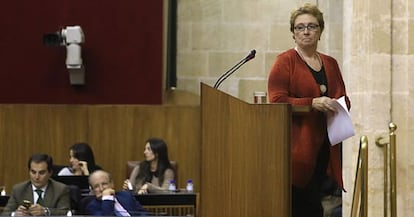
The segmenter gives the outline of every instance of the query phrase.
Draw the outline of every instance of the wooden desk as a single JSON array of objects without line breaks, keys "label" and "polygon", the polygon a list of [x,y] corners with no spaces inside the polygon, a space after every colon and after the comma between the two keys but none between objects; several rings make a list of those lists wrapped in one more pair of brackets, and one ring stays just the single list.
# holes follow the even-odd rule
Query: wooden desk
[{"label": "wooden desk", "polygon": [[155,193],[139,195],[135,195],[136,199],[140,202],[141,205],[196,205],[197,199],[197,194],[195,193],[190,193],[185,191],[182,191],[178,192],[167,192]]},{"label": "wooden desk", "polygon": [[8,202],[9,196],[0,196],[0,207],[2,207],[6,206],[7,202]]},{"label": "wooden desk", "polygon": [[[197,193],[191,193],[184,191],[179,192],[168,192],[156,193],[141,195],[135,195],[135,197],[143,207],[153,214],[158,216],[158,215],[181,216],[197,216],[198,212],[198,202],[199,198]],[[9,198],[9,196],[0,196],[0,211],[6,205]],[[85,196],[93,196],[91,195],[82,195]]]},{"label": "wooden desk", "polygon": [[141,195],[137,195],[135,196],[142,206],[150,212],[156,215],[182,216],[198,216],[198,193],[191,193],[184,191],[179,192],[168,192],[156,193]]},{"label": "wooden desk", "polygon": [[2,211],[3,213],[4,208],[7,204],[9,197],[10,196],[0,196],[0,215]]}]

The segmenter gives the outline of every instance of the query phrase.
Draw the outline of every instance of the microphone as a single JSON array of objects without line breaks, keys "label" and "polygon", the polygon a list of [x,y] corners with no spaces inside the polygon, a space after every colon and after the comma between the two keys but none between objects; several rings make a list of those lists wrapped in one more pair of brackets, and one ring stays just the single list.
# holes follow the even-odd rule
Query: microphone
[{"label": "microphone", "polygon": [[255,57],[256,51],[257,50],[253,50],[255,49],[251,50],[249,54],[235,65],[227,71],[222,75],[219,78],[216,82],[213,87],[216,89],[218,89],[218,88],[223,81],[225,80],[238,69],[244,64]]}]

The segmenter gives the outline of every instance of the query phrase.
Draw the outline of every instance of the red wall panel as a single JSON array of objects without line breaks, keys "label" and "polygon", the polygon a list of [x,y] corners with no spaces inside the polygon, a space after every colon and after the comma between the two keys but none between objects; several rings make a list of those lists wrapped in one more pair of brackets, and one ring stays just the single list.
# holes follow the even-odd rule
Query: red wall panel
[{"label": "red wall panel", "polygon": [[[162,104],[163,54],[163,0],[43,0],[39,1],[27,0],[3,0],[0,9],[0,26],[1,30],[0,39],[0,103],[92,104]],[[70,85],[68,72],[65,65],[66,47],[62,46],[54,47],[47,47],[43,45],[42,40],[44,34],[58,31],[63,28],[74,25],[80,25],[85,35],[85,41],[82,45],[82,55],[86,71],[86,83],[83,87]]]}]

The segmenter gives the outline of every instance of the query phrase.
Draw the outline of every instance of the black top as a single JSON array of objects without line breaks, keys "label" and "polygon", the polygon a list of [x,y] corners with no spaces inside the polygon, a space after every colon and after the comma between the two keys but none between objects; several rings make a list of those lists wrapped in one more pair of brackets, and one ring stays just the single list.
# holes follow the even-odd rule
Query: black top
[{"label": "black top", "polygon": [[315,70],[307,64],[308,67],[316,82],[319,84],[320,88],[321,96],[327,96],[328,88],[328,87],[325,70],[323,64],[320,71],[317,71]]}]

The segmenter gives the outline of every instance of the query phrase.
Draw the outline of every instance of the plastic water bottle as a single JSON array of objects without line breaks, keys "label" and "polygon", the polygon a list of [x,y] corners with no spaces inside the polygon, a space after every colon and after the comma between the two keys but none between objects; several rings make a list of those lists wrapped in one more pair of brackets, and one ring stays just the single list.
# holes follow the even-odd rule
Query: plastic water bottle
[{"label": "plastic water bottle", "polygon": [[66,215],[67,216],[72,216],[72,212],[73,211],[69,210]]},{"label": "plastic water bottle", "polygon": [[133,191],[133,187],[131,182],[128,180],[127,181],[128,190]]},{"label": "plastic water bottle", "polygon": [[192,179],[188,179],[187,181],[186,190],[189,192],[193,192],[194,188],[193,189],[193,184]]},{"label": "plastic water bottle", "polygon": [[7,192],[6,194],[5,188],[3,188],[0,193],[1,196],[6,196]]},{"label": "plastic water bottle", "polygon": [[174,180],[170,180],[169,186],[168,190],[171,191],[176,191],[176,185]]}]

